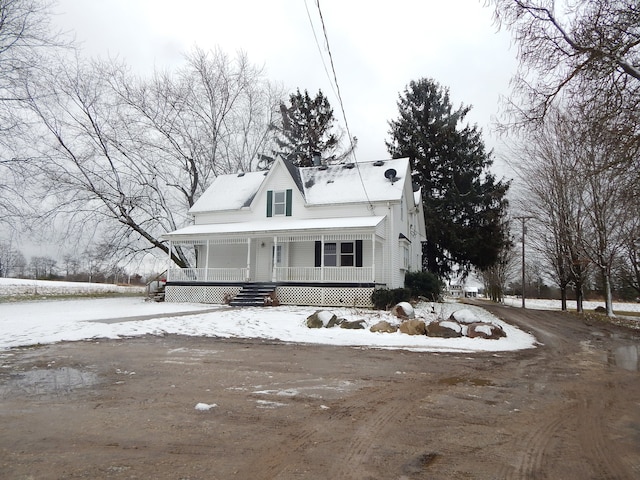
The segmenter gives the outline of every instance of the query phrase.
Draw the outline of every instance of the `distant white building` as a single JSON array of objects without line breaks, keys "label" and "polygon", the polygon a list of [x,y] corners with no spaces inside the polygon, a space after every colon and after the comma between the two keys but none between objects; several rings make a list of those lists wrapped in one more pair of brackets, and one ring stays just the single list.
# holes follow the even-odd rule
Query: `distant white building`
[{"label": "distant white building", "polygon": [[472,286],[468,286],[464,284],[457,283],[449,284],[448,293],[451,297],[458,298],[474,298],[478,296],[478,287]]},{"label": "distant white building", "polygon": [[193,225],[163,235],[169,242],[171,251],[177,247],[195,249],[197,262],[194,268],[169,268],[166,287],[166,301],[221,303],[227,298],[242,296],[243,292],[260,286],[283,304],[338,306],[370,306],[370,294],[378,287],[403,288],[405,272],[422,270],[422,242],[426,239],[424,216],[420,192],[412,188],[409,159],[397,159],[299,168],[281,159],[276,160],[269,171],[219,176],[189,211],[195,221]]}]

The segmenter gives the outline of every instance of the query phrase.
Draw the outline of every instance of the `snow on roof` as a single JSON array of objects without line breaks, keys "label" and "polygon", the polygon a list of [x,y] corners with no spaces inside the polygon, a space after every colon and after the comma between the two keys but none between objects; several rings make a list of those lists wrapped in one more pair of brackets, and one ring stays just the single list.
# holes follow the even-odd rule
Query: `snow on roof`
[{"label": "snow on roof", "polygon": [[[373,201],[393,201],[401,198],[405,180],[404,176],[408,170],[408,158],[370,162],[362,162],[347,164],[340,164],[323,167],[307,167],[299,169],[304,190],[304,195],[308,204],[323,204],[346,203]],[[396,174],[393,181],[384,174],[390,170],[394,170]]]},{"label": "snow on roof", "polygon": [[330,229],[351,229],[372,228],[378,225],[384,218],[383,216],[369,216],[365,217],[328,218],[295,220],[290,217],[276,218],[246,222],[192,225],[163,235],[163,238],[178,238],[182,236],[206,235],[210,234],[261,233],[284,231],[297,231]]},{"label": "snow on roof", "polygon": [[[390,160],[298,168],[284,161],[285,167],[300,190],[308,205],[386,201],[396,201],[401,198],[408,166],[408,158]],[[190,209],[190,213],[198,213],[214,211],[235,210],[249,206],[266,177],[266,172],[250,172],[242,174],[220,175]],[[392,179],[384,176],[391,174],[390,170],[395,171],[396,176]]]},{"label": "snow on roof", "polygon": [[212,211],[234,210],[249,206],[260,186],[266,177],[266,172],[260,171],[218,176],[211,185],[190,209],[190,213],[196,213]]}]

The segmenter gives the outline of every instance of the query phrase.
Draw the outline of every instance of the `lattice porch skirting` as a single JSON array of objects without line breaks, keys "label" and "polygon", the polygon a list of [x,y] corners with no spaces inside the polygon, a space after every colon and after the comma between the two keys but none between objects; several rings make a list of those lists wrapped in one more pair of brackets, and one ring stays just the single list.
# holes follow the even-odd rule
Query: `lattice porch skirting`
[{"label": "lattice porch skirting", "polygon": [[165,292],[165,301],[179,303],[200,303],[223,304],[226,296],[235,296],[240,290],[240,286],[202,286],[198,285],[180,286],[173,286],[167,285]]},{"label": "lattice porch skirting", "polygon": [[[278,286],[275,294],[282,305],[319,306],[372,307],[371,297],[374,287],[346,287],[290,286]],[[169,302],[205,303],[222,304],[226,295],[234,296],[240,291],[240,286],[231,286],[167,285],[165,300]]]}]

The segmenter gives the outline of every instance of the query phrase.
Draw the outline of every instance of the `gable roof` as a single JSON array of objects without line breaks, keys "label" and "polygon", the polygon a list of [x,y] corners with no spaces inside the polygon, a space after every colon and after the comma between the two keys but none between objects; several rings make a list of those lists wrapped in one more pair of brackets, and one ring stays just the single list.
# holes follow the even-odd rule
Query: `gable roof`
[{"label": "gable roof", "polygon": [[[357,203],[400,200],[406,180],[405,176],[409,175],[409,160],[405,158],[380,161],[331,165],[299,168],[284,160],[280,159],[275,160],[282,163],[308,205],[323,205],[345,203]],[[250,172],[243,174],[220,175],[190,209],[190,213],[197,213],[238,209],[249,206],[267,177],[268,172]],[[384,176],[392,168],[396,173],[393,181]]]},{"label": "gable roof", "polygon": [[[325,204],[385,201],[401,200],[407,173],[409,172],[407,158],[371,162],[361,162],[357,164],[340,164],[323,167],[307,167],[299,169],[304,190],[303,194],[308,204],[317,205]],[[384,173],[391,169],[395,170],[396,174],[393,183]]]},{"label": "gable roof", "polygon": [[259,172],[250,172],[242,174],[219,175],[214,181],[194,204],[189,211],[191,213],[197,213],[213,211],[234,210],[249,206],[260,186],[266,177],[267,172],[261,171]]}]

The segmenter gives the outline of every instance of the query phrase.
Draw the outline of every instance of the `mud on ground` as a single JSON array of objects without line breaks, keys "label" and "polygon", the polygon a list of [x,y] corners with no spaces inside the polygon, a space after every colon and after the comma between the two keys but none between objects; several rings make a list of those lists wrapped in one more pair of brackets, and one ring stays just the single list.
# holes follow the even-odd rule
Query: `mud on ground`
[{"label": "mud on ground", "polygon": [[[399,479],[640,479],[640,378],[637,372],[639,334],[607,325],[587,325],[577,316],[492,306],[493,313],[533,333],[543,345],[528,351],[494,354],[436,354],[173,336],[58,344],[0,352],[0,478],[5,479]],[[196,410],[199,403],[211,407],[207,410]]]}]

